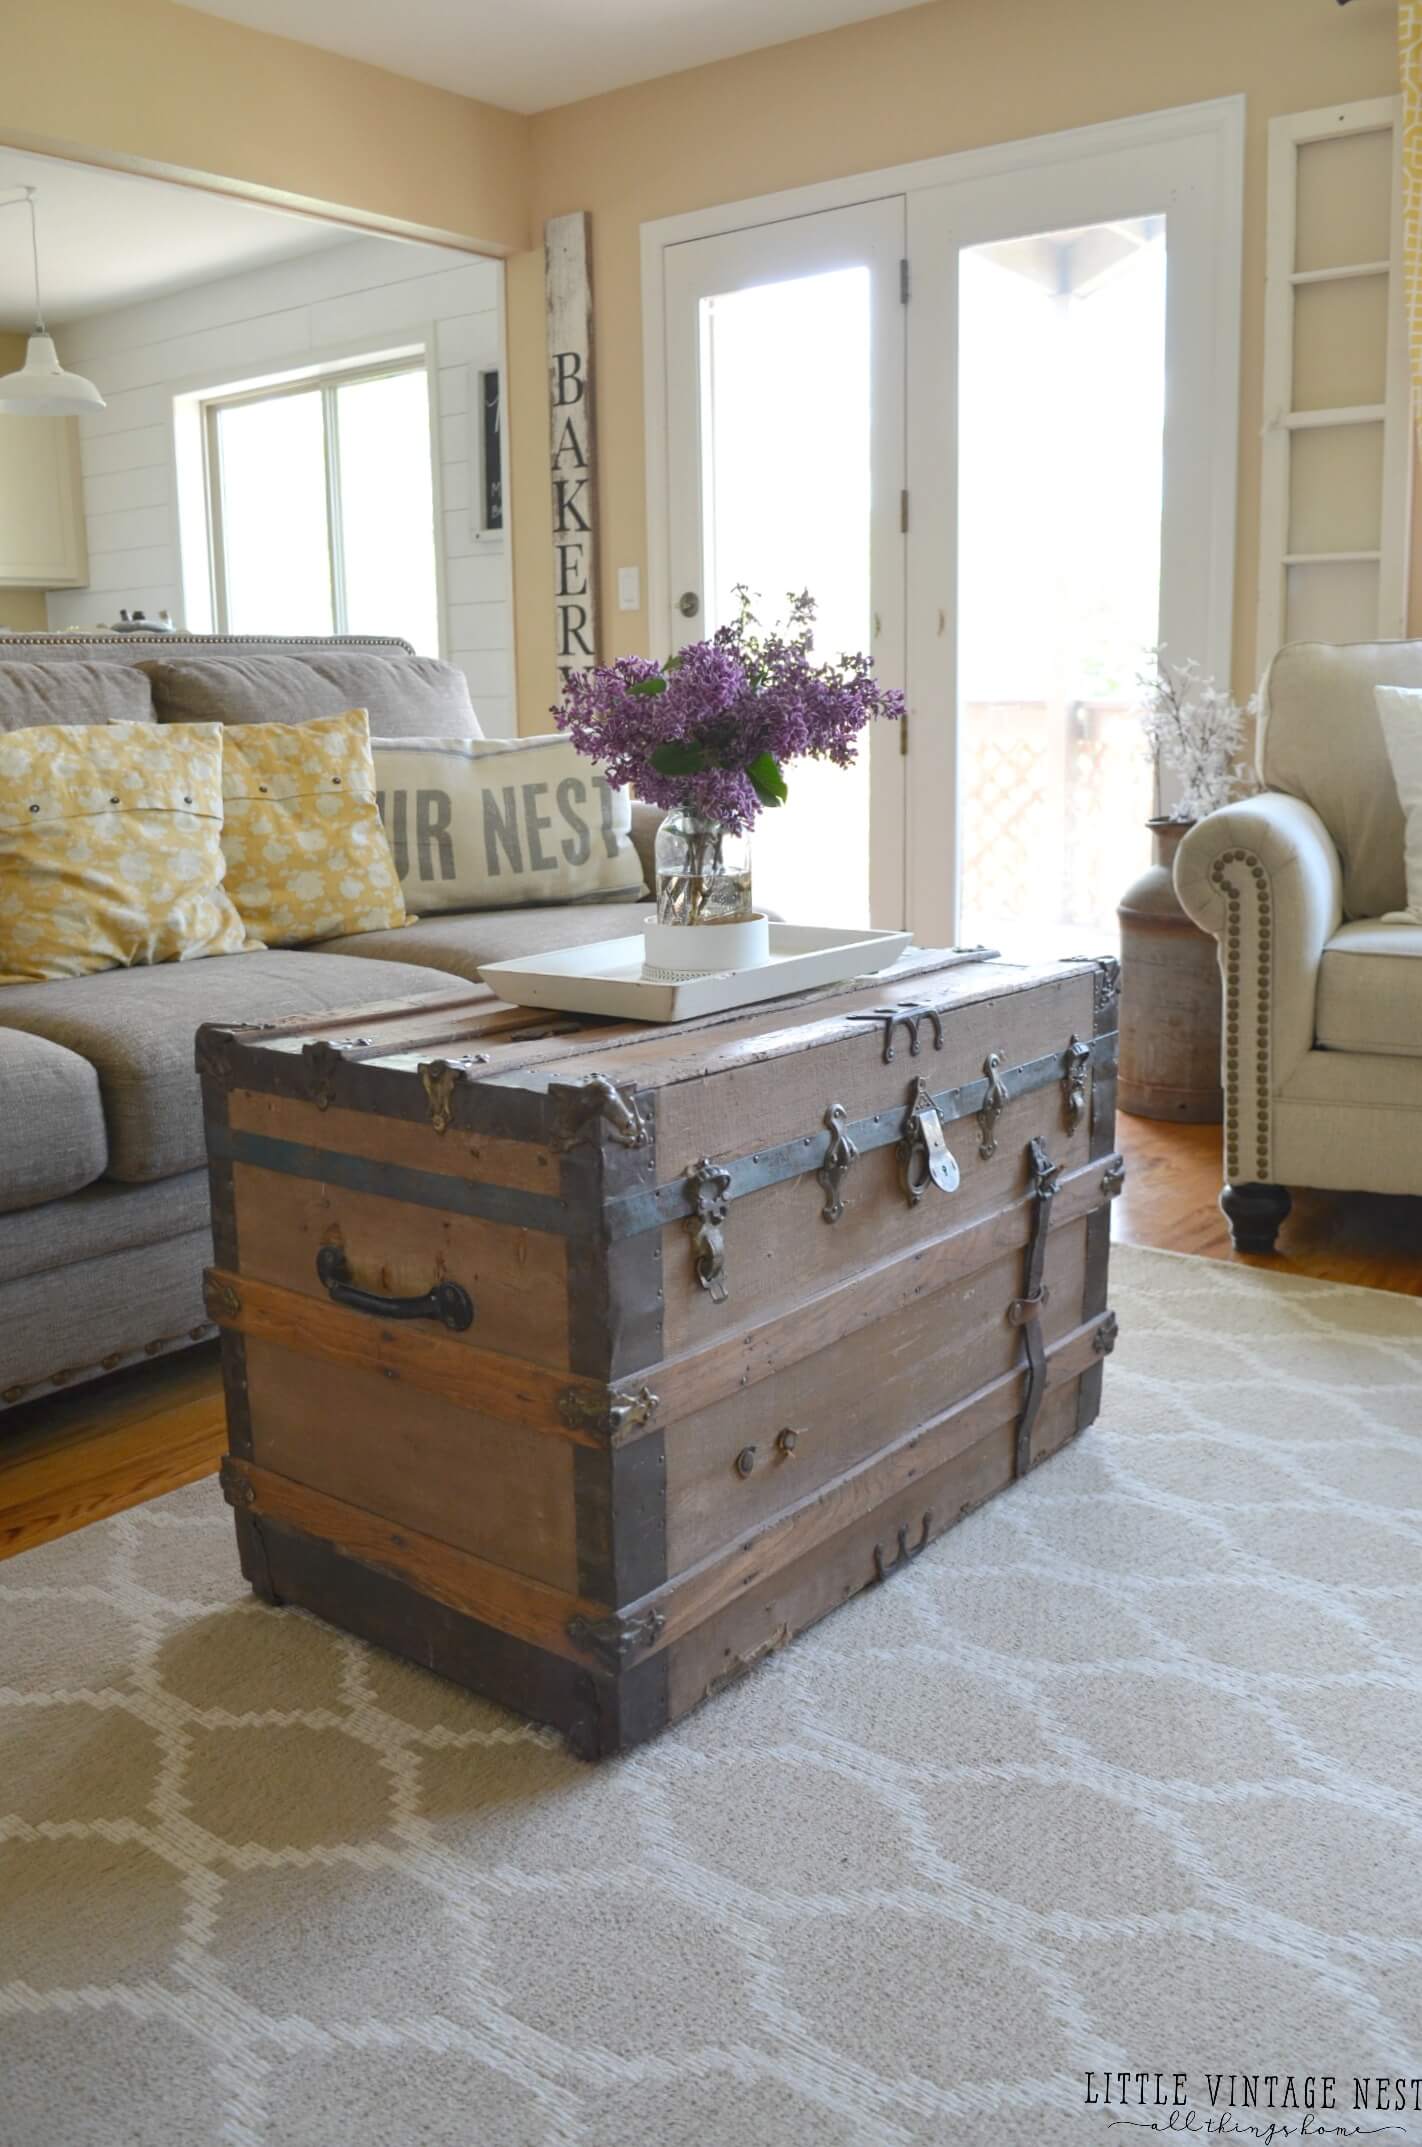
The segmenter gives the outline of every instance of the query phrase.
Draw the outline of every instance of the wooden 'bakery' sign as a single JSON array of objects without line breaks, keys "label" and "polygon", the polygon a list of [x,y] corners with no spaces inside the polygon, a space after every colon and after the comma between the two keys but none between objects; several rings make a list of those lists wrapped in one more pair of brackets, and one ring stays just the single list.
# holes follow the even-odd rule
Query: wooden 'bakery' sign
[{"label": "wooden 'bakery' sign", "polygon": [[599,661],[596,556],[596,475],[593,386],[593,339],[589,217],[585,211],[550,218],[544,226],[550,414],[550,459],[556,660],[560,679]]}]

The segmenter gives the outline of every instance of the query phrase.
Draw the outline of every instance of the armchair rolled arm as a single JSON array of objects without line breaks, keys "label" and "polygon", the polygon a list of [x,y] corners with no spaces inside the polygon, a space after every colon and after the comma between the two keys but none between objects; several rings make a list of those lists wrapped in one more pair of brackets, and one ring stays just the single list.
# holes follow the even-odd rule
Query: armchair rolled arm
[{"label": "armchair rolled arm", "polygon": [[1264,793],[1217,810],[1188,832],[1177,851],[1174,884],[1190,918],[1217,939],[1224,994],[1223,1064],[1227,1178],[1232,1185],[1271,1182],[1273,1104],[1281,1088],[1314,1043],[1317,973],[1323,949],[1340,926],[1342,911],[1341,865],[1334,842],[1316,812],[1301,800],[1282,793]]}]

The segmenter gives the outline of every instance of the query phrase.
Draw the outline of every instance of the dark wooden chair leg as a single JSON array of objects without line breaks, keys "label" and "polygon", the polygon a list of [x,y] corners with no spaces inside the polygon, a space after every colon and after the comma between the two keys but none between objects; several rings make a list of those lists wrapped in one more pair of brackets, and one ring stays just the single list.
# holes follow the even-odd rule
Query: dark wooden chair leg
[{"label": "dark wooden chair leg", "polygon": [[1278,1231],[1292,1208],[1291,1196],[1285,1188],[1276,1184],[1255,1183],[1240,1185],[1226,1185],[1220,1194],[1219,1205],[1229,1222],[1234,1249],[1247,1253],[1273,1254]]}]

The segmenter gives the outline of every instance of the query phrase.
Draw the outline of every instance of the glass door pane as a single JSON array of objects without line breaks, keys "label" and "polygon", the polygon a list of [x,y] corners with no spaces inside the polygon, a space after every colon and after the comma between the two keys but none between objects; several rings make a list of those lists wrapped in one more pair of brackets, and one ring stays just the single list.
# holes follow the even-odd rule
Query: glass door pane
[{"label": "glass door pane", "polygon": [[[666,295],[667,639],[675,649],[732,621],[743,585],[764,628],[784,624],[791,596],[807,591],[817,606],[814,653],[823,658],[868,651],[884,686],[904,687],[906,542],[900,520],[904,467],[905,328],[899,281],[905,240],[905,202],[898,195],[669,245],[663,257]],[[902,924],[905,880],[904,777],[896,725],[881,724],[863,738],[852,768],[800,759],[787,768],[788,803],[761,813],[752,839],[755,899],[788,920],[851,927]]]},{"label": "glass door pane", "polygon": [[222,407],[215,414],[220,490],[222,558],[226,633],[328,635],[334,631],[322,398],[319,389]]},{"label": "glass door pane", "polygon": [[[705,633],[735,619],[741,585],[750,591],[757,617],[766,625],[783,623],[791,594],[807,589],[817,604],[815,650],[822,657],[871,647],[873,628],[870,577],[870,368],[871,281],[868,267],[857,266],[702,298],[700,306],[702,486]],[[761,816],[754,835],[755,899],[790,920],[869,925],[869,755],[863,753],[850,770],[814,761],[800,761],[788,772],[789,802]]]},{"label": "glass door pane", "polygon": [[427,374],[420,368],[338,386],[335,392],[339,466],[346,632],[395,634],[409,640],[419,654],[440,654]]},{"label": "glass door pane", "polygon": [[1116,943],[1116,902],[1148,858],[1152,781],[1136,719],[1138,675],[1159,635],[1166,332],[1166,218],[1157,214],[965,247],[959,273],[958,753],[961,824],[961,936],[1020,953],[1097,953]]}]

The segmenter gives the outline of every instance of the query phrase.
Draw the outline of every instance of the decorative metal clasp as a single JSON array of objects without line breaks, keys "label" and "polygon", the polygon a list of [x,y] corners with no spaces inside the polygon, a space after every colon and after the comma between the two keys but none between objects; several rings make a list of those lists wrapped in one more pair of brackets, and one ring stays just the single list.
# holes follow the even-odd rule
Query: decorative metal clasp
[{"label": "decorative metal clasp", "polygon": [[882,1583],[896,1568],[911,1562],[927,1547],[931,1535],[932,1523],[932,1512],[925,1512],[922,1517],[920,1535],[917,1542],[910,1546],[908,1524],[901,1525],[897,1531],[895,1557],[886,1561],[882,1545],[876,1543],[873,1552],[874,1575],[877,1582]]},{"label": "decorative metal clasp", "polygon": [[724,1232],[732,1173],[703,1157],[689,1170],[688,1179],[694,1202],[694,1213],[688,1220],[694,1250],[695,1270],[699,1285],[719,1304],[726,1301],[728,1294]]},{"label": "decorative metal clasp", "polygon": [[1118,999],[1120,991],[1121,965],[1116,957],[1102,957],[1096,959],[1094,982],[1094,1007],[1097,1014],[1102,1014]]},{"label": "decorative metal clasp", "polygon": [[592,1432],[611,1438],[650,1422],[659,1407],[659,1397],[644,1384],[636,1393],[615,1390],[599,1393],[577,1388],[564,1389],[559,1395],[557,1406],[560,1419],[570,1429]]},{"label": "decorative metal clasp", "polygon": [[1068,1134],[1076,1131],[1085,1113],[1087,1102],[1088,1073],[1091,1057],[1091,1046],[1073,1034],[1063,1056],[1063,1071],[1064,1117]]},{"label": "decorative metal clasp", "polygon": [[926,1021],[931,1024],[935,1050],[942,1050],[944,1042],[942,1014],[939,1010],[921,1004],[884,1007],[852,1013],[849,1020],[882,1022],[884,1026],[883,1063],[892,1063],[895,1057],[895,1029],[902,1024],[909,1036],[909,1056],[918,1057],[921,1051],[920,1025]]},{"label": "decorative metal clasp", "polygon": [[996,1127],[998,1120],[1010,1099],[1008,1091],[1000,1076],[1001,1054],[992,1051],[983,1062],[983,1072],[988,1084],[986,1097],[977,1114],[980,1131],[979,1154],[984,1161],[990,1159],[997,1151]]},{"label": "decorative metal clasp", "polygon": [[845,1131],[846,1111],[840,1103],[833,1103],[824,1114],[824,1123],[830,1134],[829,1147],[816,1176],[827,1197],[821,1212],[823,1221],[832,1224],[840,1220],[845,1210],[842,1194],[843,1183],[858,1154],[858,1150]]},{"label": "decorative metal clasp", "polygon": [[575,1645],[595,1655],[613,1670],[620,1668],[634,1655],[653,1645],[664,1630],[665,1618],[661,1612],[651,1609],[629,1618],[614,1614],[593,1621],[580,1613],[568,1621],[566,1631]]},{"label": "decorative metal clasp", "polygon": [[1096,1355],[1105,1356],[1113,1352],[1118,1338],[1119,1326],[1117,1315],[1112,1311],[1107,1314],[1093,1336],[1093,1350]]},{"label": "decorative metal clasp", "polygon": [[607,1121],[612,1138],[622,1145],[635,1148],[645,1146],[650,1136],[650,1129],[639,1108],[635,1093],[619,1089],[607,1076],[587,1076],[586,1087],[598,1097],[598,1108]]},{"label": "decorative metal clasp", "polygon": [[921,1077],[915,1082],[898,1146],[900,1180],[910,1206],[917,1206],[932,1183],[945,1193],[954,1191],[960,1183],[959,1168],[944,1138],[942,1124],[930,1093]]},{"label": "decorative metal clasp", "polygon": [[447,1131],[452,1121],[454,1090],[467,1076],[467,1070],[471,1065],[488,1063],[489,1053],[478,1053],[451,1060],[439,1058],[419,1064],[418,1072],[429,1110],[430,1120],[435,1132],[442,1135]]},{"label": "decorative metal clasp", "polygon": [[303,1046],[302,1059],[310,1074],[312,1083],[312,1099],[321,1111],[326,1111],[333,1103],[336,1077],[343,1063],[342,1054],[345,1050],[368,1048],[371,1040],[365,1036],[340,1039],[320,1039]]},{"label": "decorative metal clasp", "polygon": [[1125,1160],[1121,1155],[1115,1155],[1108,1161],[1100,1181],[1100,1191],[1108,1200],[1117,1197],[1124,1187],[1126,1172]]}]

